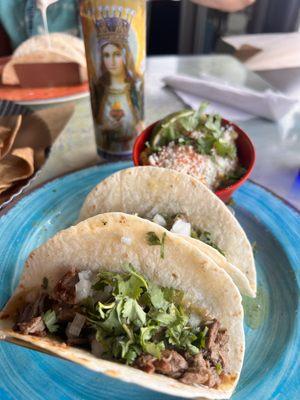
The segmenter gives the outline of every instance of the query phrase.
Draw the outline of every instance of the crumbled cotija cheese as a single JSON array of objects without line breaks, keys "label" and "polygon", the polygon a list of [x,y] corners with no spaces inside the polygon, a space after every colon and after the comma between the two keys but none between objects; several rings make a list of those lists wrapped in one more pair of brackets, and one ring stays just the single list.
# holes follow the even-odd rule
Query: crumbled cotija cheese
[{"label": "crumbled cotija cheese", "polygon": [[177,145],[171,141],[168,145],[163,147],[158,153],[154,153],[149,156],[149,161],[150,165],[165,168],[173,169],[179,172],[186,173],[193,176],[211,189],[217,188],[224,176],[234,171],[237,165],[237,160],[232,160],[228,158],[224,158],[215,154],[213,159],[210,155],[205,155],[197,153],[191,145]]},{"label": "crumbled cotija cheese", "polygon": [[149,161],[150,165],[166,168],[177,170],[175,171],[186,173],[191,175],[198,179],[208,186],[212,188],[217,172],[216,167],[210,156],[202,155],[196,152],[192,146],[185,145],[179,146],[172,142],[165,146],[164,146],[160,152],[149,155]]}]

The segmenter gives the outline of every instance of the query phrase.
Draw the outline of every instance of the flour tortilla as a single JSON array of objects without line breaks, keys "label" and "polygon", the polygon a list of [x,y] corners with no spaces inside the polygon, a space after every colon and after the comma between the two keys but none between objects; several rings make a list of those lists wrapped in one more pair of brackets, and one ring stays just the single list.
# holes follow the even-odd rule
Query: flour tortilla
[{"label": "flour tortilla", "polygon": [[181,237],[181,238],[195,246],[201,251],[213,260],[218,266],[226,271],[232,279],[242,294],[251,297],[255,297],[256,295],[255,291],[251,287],[249,281],[244,273],[232,264],[228,262],[226,258],[217,250],[211,246],[199,240],[189,237],[177,235]]},{"label": "flour tortilla", "polygon": [[[172,395],[190,398],[226,399],[230,397],[239,379],[244,355],[243,309],[239,292],[228,275],[195,247],[168,232],[158,225],[135,216],[118,213],[108,213],[93,217],[59,233],[31,254],[26,262],[20,282],[14,294],[0,315],[0,338],[61,357],[82,365],[92,370],[154,390]],[[185,300],[208,317],[217,318],[223,327],[228,330],[229,342],[228,364],[231,377],[217,389],[210,389],[204,386],[193,387],[162,375],[146,373],[128,366],[97,358],[89,352],[67,346],[50,338],[40,338],[16,333],[12,330],[14,314],[28,291],[39,288],[44,277],[48,278],[48,285],[51,290],[64,273],[72,266],[79,270],[102,270],[121,271],[123,262],[131,262],[138,272],[157,284],[182,290],[185,294]],[[155,232],[160,237],[166,233],[163,259],[160,254],[160,246],[149,246],[146,234],[150,231]],[[132,239],[130,245],[124,243],[123,237]]]},{"label": "flour tortilla", "polygon": [[50,45],[49,44],[47,35],[40,35],[34,36],[21,44],[15,51],[12,58],[5,66],[2,73],[2,83],[6,85],[17,85],[20,83],[14,67],[17,64],[46,63],[73,62],[77,63],[79,66],[81,82],[87,81],[87,71],[84,46],[82,39],[63,33],[53,33],[49,35]]},{"label": "flour tortilla", "polygon": [[98,214],[113,211],[119,211],[131,214],[137,213],[140,217],[152,218],[158,213],[164,215],[185,214],[194,227],[211,233],[212,239],[225,254],[225,258],[213,248],[197,240],[186,238],[211,258],[232,277],[242,293],[252,297],[256,296],[256,272],[252,248],[246,235],[239,223],[222,201],[202,183],[189,175],[162,168],[146,166],[126,169],[116,173],[101,182],[90,192],[85,201],[80,212],[79,221]]},{"label": "flour tortilla", "polygon": [[[50,33],[50,35],[37,35],[30,38],[21,44],[14,52],[14,57],[18,57],[30,54],[36,51],[41,50],[46,51],[51,50],[63,54],[72,58],[76,62],[84,67],[86,66],[84,43],[82,39],[65,33]],[[49,46],[49,40],[50,42],[50,49]]]}]

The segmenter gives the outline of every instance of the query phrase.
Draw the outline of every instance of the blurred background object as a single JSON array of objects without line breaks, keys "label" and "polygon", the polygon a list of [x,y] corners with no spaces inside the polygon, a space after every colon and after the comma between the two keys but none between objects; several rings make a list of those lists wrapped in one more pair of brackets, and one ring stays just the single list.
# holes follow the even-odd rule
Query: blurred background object
[{"label": "blurred background object", "polygon": [[79,4],[77,0],[0,0],[0,99],[9,100],[28,105],[43,105],[74,100],[88,95],[88,89],[86,63],[84,44],[81,38],[81,28],[79,16]]},{"label": "blurred background object", "polygon": [[12,102],[0,100],[0,209],[11,200],[23,192],[35,179],[48,158],[52,145],[68,123],[73,114],[74,110],[73,105],[67,105],[33,112],[28,108]]},{"label": "blurred background object", "polygon": [[[221,41],[222,36],[246,34],[289,32],[299,31],[300,13],[300,0],[147,0],[148,24],[148,36],[147,51],[148,55],[193,54],[208,54],[213,52],[232,53],[232,49]],[[44,33],[44,26],[41,13],[35,0],[0,0],[0,56],[8,55],[23,41],[34,35]],[[65,32],[77,36],[81,36],[78,6],[78,0],[59,0],[47,9],[47,17],[50,32]],[[230,10],[240,9],[235,12],[221,11],[225,9]],[[203,5],[209,5],[216,8],[208,8]]]},{"label": "blurred background object", "polygon": [[241,35],[227,36],[223,38],[224,42],[232,46],[237,51],[233,54],[241,61],[244,62],[245,66],[258,74],[275,88],[292,97],[300,99],[300,52],[294,49],[300,49],[300,32],[294,32],[290,33],[276,33]]},{"label": "blurred background object", "polygon": [[[17,47],[24,41],[32,36],[45,33],[46,28],[40,8],[39,9],[41,0],[0,0],[0,25],[7,35],[9,39],[9,45],[13,51]],[[60,0],[54,3],[49,0],[49,6],[47,9],[47,17],[49,32],[64,32],[76,36],[80,36],[81,32],[79,14],[79,5],[77,0]]]},{"label": "blurred background object", "polygon": [[[233,55],[252,70],[258,73],[275,89],[295,98],[300,99],[300,53],[294,50],[300,48],[300,0],[164,0],[148,0],[148,55],[193,55],[219,53]],[[223,10],[238,10],[234,12],[228,12]]]},{"label": "blurred background object", "polygon": [[[222,36],[252,33],[294,32],[299,30],[299,14],[300,4],[299,0],[258,0],[254,2],[248,1],[251,5],[239,11],[231,13],[205,7],[194,3],[190,0],[148,0],[148,55],[171,54],[207,54],[213,52],[231,53],[230,48],[220,41]],[[193,0],[203,4],[218,3],[218,1],[202,0]]]}]

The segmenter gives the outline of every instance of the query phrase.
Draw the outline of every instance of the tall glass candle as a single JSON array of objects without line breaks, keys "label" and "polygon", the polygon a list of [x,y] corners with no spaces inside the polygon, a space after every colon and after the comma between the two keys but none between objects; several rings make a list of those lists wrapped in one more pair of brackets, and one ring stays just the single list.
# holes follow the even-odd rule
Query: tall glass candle
[{"label": "tall glass candle", "polygon": [[92,110],[98,154],[109,160],[123,159],[131,156],[134,140],[143,128],[144,108],[144,80],[146,37],[146,0],[82,0],[81,5],[81,14],[88,70]]}]

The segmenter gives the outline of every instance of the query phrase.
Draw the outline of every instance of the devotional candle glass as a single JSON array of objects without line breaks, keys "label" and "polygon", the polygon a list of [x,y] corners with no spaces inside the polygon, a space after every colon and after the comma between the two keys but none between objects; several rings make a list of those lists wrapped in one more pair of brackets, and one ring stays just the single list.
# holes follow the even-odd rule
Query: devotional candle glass
[{"label": "devotional candle glass", "polygon": [[113,160],[131,157],[132,149],[136,136],[143,130],[144,107],[144,78],[146,34],[146,0],[82,0],[81,5],[81,14],[88,70],[92,110],[98,154],[108,160]]}]

